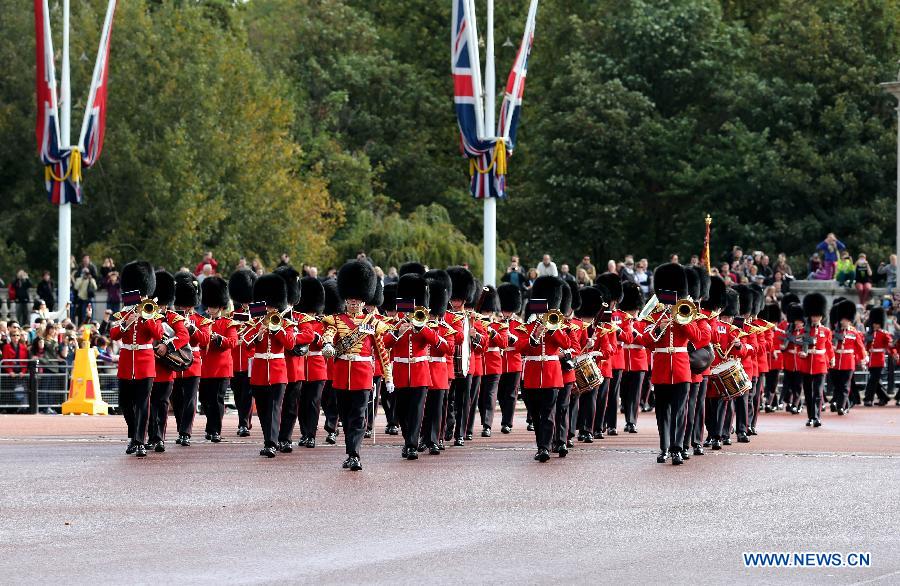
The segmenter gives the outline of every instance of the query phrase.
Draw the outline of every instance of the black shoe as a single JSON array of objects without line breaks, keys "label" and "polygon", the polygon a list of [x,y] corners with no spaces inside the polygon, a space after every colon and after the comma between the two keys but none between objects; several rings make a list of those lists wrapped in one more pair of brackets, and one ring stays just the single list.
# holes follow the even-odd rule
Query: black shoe
[{"label": "black shoe", "polygon": [[588,433],[585,433],[582,441],[585,443],[593,443],[594,441],[592,434]]},{"label": "black shoe", "polygon": [[277,454],[276,448],[272,445],[261,450],[260,454],[269,458],[275,458]]},{"label": "black shoe", "polygon": [[446,447],[443,440],[439,440],[437,448],[439,449],[437,450],[443,451],[447,448]]},{"label": "black shoe", "polygon": [[694,455],[697,456],[704,455],[704,451],[702,447],[700,446],[694,446],[693,451]]},{"label": "black shoe", "polygon": [[138,444],[132,440],[128,445],[126,448],[125,452],[127,455],[131,455],[135,453]]},{"label": "black shoe", "polygon": [[468,441],[474,440],[473,439],[473,434],[469,433],[468,432],[465,436],[465,440]]},{"label": "black shoe", "polygon": [[313,437],[311,437],[307,439],[306,446],[308,448],[315,448],[316,446],[316,439]]},{"label": "black shoe", "polygon": [[869,400],[865,400],[863,403],[865,407],[872,407],[873,405],[873,401]]},{"label": "black shoe", "polygon": [[401,454],[402,458],[405,459],[408,457],[409,453],[409,448],[406,446],[405,445],[402,449]]},{"label": "black shoe", "polygon": [[503,425],[501,428],[501,433],[505,434],[509,434],[511,431],[511,427],[507,425]]},{"label": "black shoe", "polygon": [[668,457],[668,455],[664,452],[660,452],[658,456],[657,457],[657,463],[665,463]]},{"label": "black shoe", "polygon": [[372,431],[370,430],[366,430],[364,433],[364,438],[371,438],[372,436]]},{"label": "black shoe", "polygon": [[407,459],[410,460],[417,460],[418,458],[418,451],[415,449],[410,449],[408,452]]},{"label": "black shoe", "polygon": [[813,420],[813,426],[816,427],[821,427],[822,425],[821,420],[817,418]]},{"label": "black shoe", "polygon": [[417,451],[421,453],[426,451],[428,448],[427,444],[423,441],[422,441],[418,444],[417,449]]},{"label": "black shoe", "polygon": [[884,400],[880,400],[878,401],[877,406],[882,407],[886,405],[890,401],[886,399]]},{"label": "black shoe", "polygon": [[679,465],[683,464],[683,459],[681,453],[677,452],[676,452],[672,454],[671,459],[672,465]]},{"label": "black shoe", "polygon": [[331,432],[329,433],[328,433],[325,440],[326,442],[327,443],[331,445],[335,445],[337,436],[336,432]]},{"label": "black shoe", "polygon": [[190,436],[185,435],[182,437],[182,441],[181,445],[184,447],[189,447],[191,444]]},{"label": "black shoe", "polygon": [[146,447],[142,444],[137,444],[135,452],[135,456],[138,457],[145,457],[147,456],[147,452]]},{"label": "black shoe", "polygon": [[722,442],[717,439],[712,441],[711,446],[712,450],[721,450],[722,448]]},{"label": "black shoe", "polygon": [[175,442],[177,445],[181,445],[183,437],[182,435],[179,435],[175,441]]},{"label": "black shoe", "polygon": [[535,427],[533,423],[528,423],[527,426],[527,431],[533,432],[535,429]]},{"label": "black shoe", "polygon": [[814,420],[810,419],[806,422],[806,426],[811,428],[813,421]]},{"label": "black shoe", "polygon": [[539,462],[543,463],[548,461],[550,459],[550,455],[548,451],[544,449],[540,449],[542,450],[539,450],[536,458]]},{"label": "black shoe", "polygon": [[631,424],[628,430],[628,432],[634,434],[638,433],[636,428],[635,424]]},{"label": "black shoe", "polygon": [[159,441],[154,447],[154,451],[157,453],[162,453],[166,451],[165,442],[163,441]]},{"label": "black shoe", "polygon": [[709,437],[707,437],[703,443],[703,447],[710,447],[712,444],[714,440],[713,440]]},{"label": "black shoe", "polygon": [[428,451],[430,455],[440,455],[441,452],[439,448],[435,445],[434,445],[430,447]]},{"label": "black shoe", "polygon": [[614,428],[608,428],[607,431],[607,435],[610,436],[617,436],[618,434],[617,430]]},{"label": "black shoe", "polygon": [[738,443],[749,443],[750,441],[749,437],[744,433],[738,434],[737,439]]},{"label": "black shoe", "polygon": [[461,438],[456,438],[453,445],[459,447],[464,446],[464,440]]},{"label": "black shoe", "polygon": [[212,436],[210,441],[214,443],[221,443],[222,439],[220,434],[218,433],[214,433],[210,435]]},{"label": "black shoe", "polygon": [[290,441],[287,441],[283,442],[280,451],[283,453],[292,453],[293,451],[292,442]]},{"label": "black shoe", "polygon": [[758,435],[754,427],[749,427],[748,430],[748,435],[754,436]]},{"label": "black shoe", "polygon": [[564,444],[557,449],[557,452],[560,458],[565,458],[567,455],[569,451],[566,445]]},{"label": "black shoe", "polygon": [[210,433],[206,433],[205,435],[205,439],[206,441],[210,441],[212,437]]},{"label": "black shoe", "polygon": [[390,435],[396,436],[400,434],[399,426],[395,425],[392,425]]},{"label": "black shoe", "polygon": [[835,404],[833,403],[832,402],[829,406],[830,412],[835,413],[833,412],[837,412],[837,408]]},{"label": "black shoe", "polygon": [[764,409],[764,412],[767,413],[771,413],[775,411],[775,410],[772,406],[768,405],[766,405]]},{"label": "black shoe", "polygon": [[604,439],[604,437],[603,433],[598,431],[599,432],[594,432],[592,435],[593,439]]},{"label": "black shoe", "polygon": [[574,447],[574,443],[570,438],[568,441],[567,439],[566,446],[568,448],[572,448]]},{"label": "black shoe", "polygon": [[731,440],[730,437],[727,437],[722,440],[722,445],[727,446],[733,445]]},{"label": "black shoe", "polygon": [[484,428],[481,434],[482,437],[491,437],[491,429],[489,428]]},{"label": "black shoe", "polygon": [[251,436],[249,428],[245,427],[240,429],[239,428],[238,435],[241,437],[247,437]]},{"label": "black shoe", "polygon": [[342,464],[342,468],[347,469],[349,469],[352,458],[348,456]]},{"label": "black shoe", "polygon": [[839,408],[837,412],[839,416],[841,416],[845,415],[846,411],[842,408]]},{"label": "black shoe", "polygon": [[684,461],[686,461],[690,459],[690,454],[689,454],[687,449],[685,447],[680,453],[681,456]]},{"label": "black shoe", "polygon": [[362,470],[361,460],[357,457],[353,457],[350,462],[349,467],[351,471],[358,471]]}]

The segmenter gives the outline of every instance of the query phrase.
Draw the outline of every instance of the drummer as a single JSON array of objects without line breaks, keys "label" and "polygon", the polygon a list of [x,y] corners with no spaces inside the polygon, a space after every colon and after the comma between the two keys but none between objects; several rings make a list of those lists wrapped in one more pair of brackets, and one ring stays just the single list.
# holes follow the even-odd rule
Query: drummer
[{"label": "drummer", "polygon": [[726,437],[725,422],[726,407],[729,398],[721,393],[717,384],[720,372],[729,368],[743,368],[739,361],[748,354],[748,350],[740,341],[742,334],[740,329],[731,324],[739,312],[739,297],[736,291],[726,288],[721,277],[711,276],[710,299],[704,303],[704,308],[714,311],[721,310],[720,316],[709,320],[712,331],[713,359],[710,380],[706,390],[706,411],[705,418],[707,438],[703,445],[719,451]]}]

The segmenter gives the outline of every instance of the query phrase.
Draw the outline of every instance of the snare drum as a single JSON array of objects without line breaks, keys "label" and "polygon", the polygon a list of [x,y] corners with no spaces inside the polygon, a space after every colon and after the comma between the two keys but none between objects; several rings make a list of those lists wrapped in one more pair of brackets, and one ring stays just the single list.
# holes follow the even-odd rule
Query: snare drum
[{"label": "snare drum", "polygon": [[585,355],[575,358],[575,384],[572,389],[572,396],[578,396],[585,392],[589,392],[599,387],[602,383],[604,379],[593,357]]},{"label": "snare drum", "polygon": [[709,382],[717,392],[719,397],[727,400],[734,399],[743,395],[751,390],[751,382],[739,360],[731,359],[718,365],[712,369],[709,378]]}]

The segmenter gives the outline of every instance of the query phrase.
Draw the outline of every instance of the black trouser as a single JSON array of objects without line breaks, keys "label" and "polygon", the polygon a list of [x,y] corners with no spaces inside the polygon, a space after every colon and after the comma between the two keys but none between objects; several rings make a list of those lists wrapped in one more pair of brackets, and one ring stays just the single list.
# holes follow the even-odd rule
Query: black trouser
[{"label": "black trouser", "polygon": [[169,405],[173,387],[173,381],[163,382],[158,382],[154,381],[150,396],[150,405],[148,431],[149,442],[152,443],[160,442],[165,440]]},{"label": "black trouser", "polygon": [[481,387],[479,397],[479,411],[482,428],[491,429],[493,424],[495,407],[497,400],[498,387],[501,375],[497,374],[491,375],[483,375],[481,378]]},{"label": "black trouser", "polygon": [[[895,385],[895,380],[896,362],[892,356],[888,355],[886,359],[886,363],[888,371],[886,392],[889,396],[893,393]],[[900,401],[900,395],[896,395],[896,399]]]},{"label": "black trouser", "polygon": [[429,389],[426,395],[422,427],[420,435],[422,440],[429,447],[436,447],[441,439],[441,427],[446,391],[445,389]]},{"label": "black trouser", "polygon": [[306,438],[315,438],[318,426],[319,414],[322,398],[322,394],[326,381],[305,381],[301,383],[298,415],[301,437]]},{"label": "black trouser", "polygon": [[753,393],[749,404],[750,412],[748,419],[748,425],[755,430],[757,423],[760,408],[764,385],[763,375],[762,374],[753,379]]},{"label": "black trouser", "polygon": [[606,401],[605,415],[603,419],[603,430],[609,429],[613,429],[617,428],[618,404],[623,373],[622,369],[613,370],[613,375]]},{"label": "black trouser", "polygon": [[200,380],[199,393],[199,397],[206,419],[205,433],[210,434],[221,434],[223,418],[225,413],[225,397],[229,382],[229,378],[204,378]]},{"label": "black trouser", "polygon": [[799,406],[802,389],[802,383],[803,377],[802,373],[795,371],[785,370],[782,390],[782,401],[789,407],[797,407]]},{"label": "black trouser", "polygon": [[[598,407],[605,411],[606,393],[608,392],[609,378],[605,378],[599,387],[588,392],[582,393],[579,398],[578,428],[580,432],[587,433],[593,433]],[[601,394],[603,397],[602,404],[600,398]]]},{"label": "black trouser", "polygon": [[369,431],[373,430],[374,421],[377,415],[377,406],[382,384],[382,375],[373,376],[373,386],[366,412],[366,430]]},{"label": "black trouser", "polygon": [[536,444],[539,450],[550,450],[554,429],[554,415],[557,396],[560,390],[559,388],[539,388],[535,389],[524,389],[524,395],[528,397],[527,406],[535,427]]},{"label": "black trouser", "polygon": [[[703,442],[703,434],[706,406],[705,398],[708,385],[708,376],[704,376],[699,384],[698,391],[693,412],[692,432],[690,434],[690,444],[696,447],[701,446]],[[687,442],[684,447],[687,449]]]},{"label": "black trouser", "polygon": [[685,401],[684,415],[685,421],[684,433],[679,439],[679,444],[685,451],[691,446],[691,442],[693,435],[693,427],[698,398],[700,383],[689,382],[687,397]]},{"label": "black trouser", "polygon": [[326,433],[335,433],[337,429],[339,414],[336,391],[332,386],[332,381],[326,381],[322,392],[321,403],[321,407],[325,416],[325,420],[323,428]]},{"label": "black trouser", "polygon": [[727,435],[725,431],[727,404],[728,402],[719,397],[705,399],[705,402],[707,435],[712,439],[724,439]]},{"label": "black trouser", "polygon": [[[146,443],[146,436],[148,424],[150,395],[152,390],[153,378],[146,378],[142,379],[118,379],[120,399],[119,403],[128,427],[129,438],[138,443],[142,444]],[[123,407],[123,396],[125,400]]]},{"label": "black trouser", "polygon": [[296,381],[287,383],[282,401],[278,438],[279,443],[292,441],[293,433],[299,412],[299,406],[300,392],[302,381]]},{"label": "black trouser", "polygon": [[726,409],[726,424],[727,428],[723,434],[729,437],[733,415],[735,431],[737,435],[742,435],[746,434],[749,423],[749,409],[748,402],[749,398],[747,393],[746,393],[727,402],[730,409]]},{"label": "black trouser", "polygon": [[772,408],[778,407],[779,399],[777,389],[778,380],[781,371],[777,369],[771,370],[766,374],[765,381],[765,393],[766,405]]},{"label": "black trouser", "polygon": [[465,427],[467,435],[473,435],[475,415],[480,402],[482,375],[472,376],[472,381],[470,387],[468,396],[469,404]]},{"label": "black trouser", "polygon": [[396,393],[387,393],[382,390],[381,393],[381,404],[386,416],[386,426],[390,427],[399,425],[396,413]]},{"label": "black trouser", "polygon": [[655,404],[655,397],[652,389],[650,372],[648,371],[647,375],[644,378],[643,384],[641,388],[641,405],[651,407]]},{"label": "black trouser", "polygon": [[173,391],[171,397],[171,402],[176,422],[179,435],[184,435],[191,436],[194,419],[197,408],[197,398],[200,379],[198,377],[175,378]]},{"label": "black trouser", "polygon": [[621,389],[621,398],[624,411],[624,417],[627,424],[635,425],[639,409],[639,401],[645,373],[645,371],[625,371],[622,376]]},{"label": "black trouser", "polygon": [[249,383],[249,376],[247,372],[235,372],[231,380],[231,387],[233,391],[235,403],[239,420],[238,427],[250,428],[252,424],[252,395]]},{"label": "black trouser", "polygon": [[[574,396],[570,390],[569,405],[569,416],[567,430],[568,428],[567,439],[575,438],[576,430],[580,430],[579,425],[580,417],[579,413],[580,409],[581,396],[588,393],[582,393]],[[572,391],[577,391],[577,387],[573,386]]]},{"label": "black trouser", "polygon": [[682,450],[681,440],[684,436],[684,430],[686,425],[685,414],[685,408],[688,397],[690,382],[671,384],[654,384],[656,396],[656,415],[658,430],[660,438],[660,451],[675,453]]},{"label": "black trouser", "polygon": [[864,400],[868,402],[873,401],[876,395],[880,402],[888,402],[888,397],[881,385],[881,376],[883,371],[883,367],[870,367],[865,391]]},{"label": "black trouser", "polygon": [[806,403],[808,419],[819,419],[821,414],[822,390],[825,378],[825,374],[808,374],[804,373],[802,376],[804,397]]},{"label": "black trouser", "polygon": [[286,383],[266,385],[252,385],[252,392],[256,403],[257,413],[263,433],[264,447],[276,447],[278,438],[281,419],[281,410]]},{"label": "black trouser", "polygon": [[520,372],[509,372],[500,375],[498,386],[498,401],[501,413],[501,426],[505,425],[511,427],[513,426],[515,410],[521,374]]},{"label": "black trouser", "polygon": [[851,378],[853,374],[853,370],[831,370],[830,373],[833,385],[832,403],[834,404],[836,409],[848,410],[849,406],[849,399]]},{"label": "black trouser", "polygon": [[459,439],[464,438],[464,428],[469,408],[468,401],[469,393],[469,389],[472,379],[471,374],[465,377],[455,378],[452,382],[448,400],[448,405],[445,429],[445,440],[449,440],[452,437]]},{"label": "black trouser", "polygon": [[569,415],[571,391],[574,383],[565,383],[563,387],[558,391],[555,408],[554,432],[551,444],[554,450],[565,444],[568,440],[569,424]]},{"label": "black trouser", "polygon": [[359,457],[365,429],[366,410],[371,392],[370,388],[362,390],[335,390],[338,409],[343,426],[346,451],[347,456]]},{"label": "black trouser", "polygon": [[396,389],[397,398],[396,407],[405,447],[415,449],[418,445],[424,414],[427,386],[419,387],[405,387]]},{"label": "black trouser", "polygon": [[605,378],[596,395],[595,409],[590,413],[584,413],[585,423],[593,422],[591,426],[586,429],[587,432],[600,433],[605,429],[605,417],[612,380],[611,378]]}]

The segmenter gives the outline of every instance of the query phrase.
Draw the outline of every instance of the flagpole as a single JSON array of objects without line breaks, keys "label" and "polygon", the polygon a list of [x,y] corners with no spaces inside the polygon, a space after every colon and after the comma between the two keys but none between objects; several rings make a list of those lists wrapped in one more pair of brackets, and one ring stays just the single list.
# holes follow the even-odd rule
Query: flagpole
[{"label": "flagpole", "polygon": [[[59,221],[58,226],[59,235],[58,242],[58,262],[57,283],[58,289],[57,310],[63,309],[69,300],[70,289],[69,261],[71,254],[71,204],[65,201],[65,187],[63,183],[60,187]],[[70,128],[71,112],[70,65],[69,55],[70,9],[70,0],[63,0],[63,33],[62,64],[60,94],[61,109],[60,116],[60,142],[62,148],[67,149],[71,146]]]},{"label": "flagpole", "polygon": [[[492,135],[496,135],[495,120],[496,96],[494,37],[494,0],[487,0],[487,22],[484,107],[485,133]],[[485,190],[484,205],[483,245],[483,284],[492,286],[496,284],[496,198],[489,196],[489,190]]]}]

